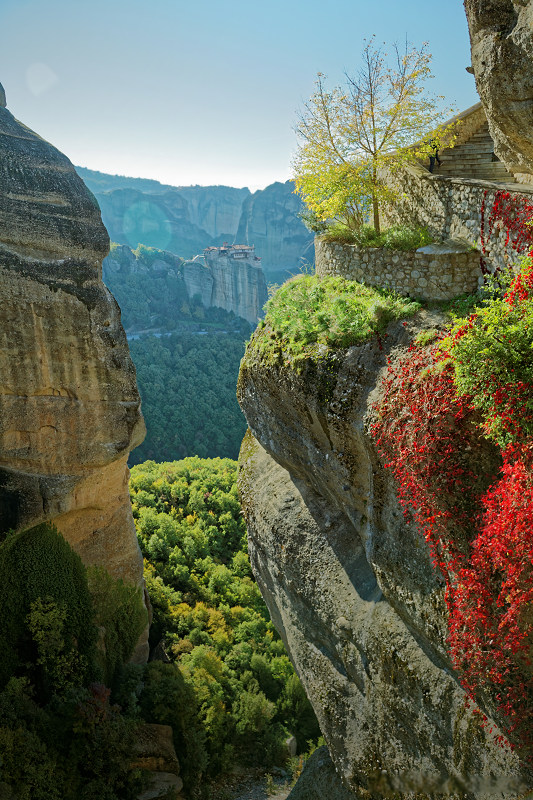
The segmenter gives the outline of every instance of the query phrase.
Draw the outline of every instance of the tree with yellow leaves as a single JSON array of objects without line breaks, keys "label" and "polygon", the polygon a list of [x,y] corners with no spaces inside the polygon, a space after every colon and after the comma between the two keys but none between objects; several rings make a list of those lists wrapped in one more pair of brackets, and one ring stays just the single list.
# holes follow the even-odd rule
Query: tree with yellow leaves
[{"label": "tree with yellow leaves", "polygon": [[326,90],[324,75],[318,73],[316,90],[300,114],[296,130],[299,141],[293,165],[296,190],[317,220],[339,220],[354,230],[372,217],[376,232],[380,233],[380,208],[397,200],[401,192],[383,178],[385,173],[393,173],[401,167],[427,157],[445,141],[448,147],[452,145],[455,123],[444,126],[445,113],[438,108],[443,97],[426,95],[423,84],[432,76],[430,68],[431,56],[425,43],[418,49],[406,42],[402,50],[394,44],[391,61],[372,38],[364,48],[361,68],[355,78],[346,75],[346,86]]}]

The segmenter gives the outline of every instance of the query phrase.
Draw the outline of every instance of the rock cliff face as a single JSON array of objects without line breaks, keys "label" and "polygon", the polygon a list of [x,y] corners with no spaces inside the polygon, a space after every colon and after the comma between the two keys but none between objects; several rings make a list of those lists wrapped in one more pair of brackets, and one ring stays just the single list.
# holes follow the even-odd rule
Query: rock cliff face
[{"label": "rock cliff face", "polygon": [[113,176],[77,167],[78,172],[97,199],[101,207],[103,220],[113,241],[136,248],[138,243],[172,252],[185,258],[190,258],[207,247],[220,245],[225,241],[255,244],[257,254],[262,257],[262,265],[265,272],[282,269],[299,270],[304,259],[312,264],[314,255],[313,234],[308,231],[298,216],[303,207],[302,201],[294,194],[292,182],[277,183],[251,194],[249,189],[220,186],[170,187],[154,181]]},{"label": "rock cliff face", "polygon": [[533,56],[533,2],[529,0],[464,0],[469,25],[473,66],[478,91],[487,115],[491,135],[494,141],[496,154],[517,177],[528,182],[533,182],[533,87],[531,81],[531,63]]},{"label": "rock cliff face", "polygon": [[119,276],[123,279],[136,274],[141,274],[147,276],[154,275],[178,275],[183,264],[183,260],[171,252],[160,250],[153,252],[133,251],[129,246],[120,245],[113,247],[112,251],[102,262],[104,282],[113,275]]},{"label": "rock cliff face", "polygon": [[[156,296],[167,292],[166,280],[173,280],[180,288],[177,304],[188,302],[197,295],[205,308],[219,307],[245,319],[253,325],[257,323],[267,298],[266,280],[259,261],[253,257],[237,259],[222,255],[185,261],[169,251],[141,249],[133,251],[128,246],[120,245],[103,261],[103,276],[107,284],[115,290],[120,301],[119,282],[133,275],[143,276],[143,286],[153,288]],[[156,304],[153,310],[156,317],[159,309]],[[166,298],[161,297],[161,306]]]},{"label": "rock cliff face", "polygon": [[304,261],[314,264],[314,237],[305,227],[298,216],[303,207],[302,202],[298,196],[294,194],[294,184],[290,181],[283,183],[277,182],[250,196],[244,202],[236,239],[240,242],[254,244],[257,252],[264,260],[265,269],[271,270],[292,268],[300,270]]},{"label": "rock cliff face", "polygon": [[438,325],[440,319],[422,314],[407,323],[391,323],[382,344],[375,337],[358,347],[321,353],[298,374],[283,363],[267,364],[251,351],[243,358],[238,393],[251,430],[242,444],[240,486],[248,530],[252,563],[259,585],[315,710],[339,775],[355,798],[381,798],[397,791],[405,798],[432,798],[439,792],[458,798],[508,798],[533,782],[516,755],[498,748],[489,726],[484,729],[466,705],[464,695],[445,652],[446,610],[439,575],[434,571],[426,543],[414,526],[407,524],[397,502],[395,485],[383,468],[365,427],[388,357],[394,358],[422,327]]},{"label": "rock cliff face", "polygon": [[192,186],[179,188],[179,194],[187,200],[191,223],[207,233],[212,240],[218,240],[222,238],[235,237],[241,216],[243,204],[250,195],[249,188],[238,188],[223,186]]},{"label": "rock cliff face", "polygon": [[[127,459],[129,451],[143,440],[145,430],[133,367],[117,304],[101,280],[101,263],[110,246],[95,198],[87,191],[68,159],[0,107],[0,291],[2,298],[0,364],[0,530],[19,529],[51,519],[87,564],[102,564],[113,576],[142,585],[142,564],[129,503]],[[145,640],[137,649],[139,659],[148,654]]]},{"label": "rock cliff face", "polygon": [[[215,250],[205,256],[206,268],[212,281],[210,299],[208,303],[202,301],[206,307],[213,306],[222,308],[244,318],[254,326],[257,322],[267,298],[267,290],[265,278],[260,263],[253,256],[237,259],[233,258],[229,255],[222,255],[219,250]],[[194,294],[192,286],[188,289],[190,296]],[[185,279],[187,284],[187,276],[193,274],[185,272]]]}]

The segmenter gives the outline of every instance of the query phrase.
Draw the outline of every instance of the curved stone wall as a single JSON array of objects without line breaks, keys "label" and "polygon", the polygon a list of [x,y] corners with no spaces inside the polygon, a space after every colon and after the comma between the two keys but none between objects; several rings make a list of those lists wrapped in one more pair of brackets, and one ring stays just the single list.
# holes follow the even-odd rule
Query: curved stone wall
[{"label": "curved stone wall", "polygon": [[460,243],[446,242],[440,245],[431,245],[415,251],[395,251],[383,248],[361,248],[355,245],[328,242],[317,237],[315,241],[316,265],[316,274],[322,277],[336,275],[373,286],[393,289],[401,294],[424,300],[448,300],[466,293],[474,293],[482,279],[480,267],[480,253]]}]

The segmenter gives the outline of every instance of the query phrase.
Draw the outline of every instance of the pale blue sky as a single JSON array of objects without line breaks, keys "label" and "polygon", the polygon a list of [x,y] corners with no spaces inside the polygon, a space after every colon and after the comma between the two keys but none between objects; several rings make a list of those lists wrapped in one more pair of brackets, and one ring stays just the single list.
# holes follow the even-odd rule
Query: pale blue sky
[{"label": "pale blue sky", "polygon": [[365,36],[389,43],[407,38],[417,46],[427,40],[434,57],[432,89],[460,111],[478,101],[473,77],[464,71],[470,60],[467,24],[461,0],[447,0],[438,4],[420,0],[273,0],[260,3],[247,0],[0,0],[0,80],[5,88],[9,108],[15,116],[63,151],[74,163],[106,172],[151,178],[175,185],[220,184],[258,188],[290,176],[290,161],[295,145],[294,127],[296,111],[311,94],[317,71],[327,74],[330,84],[341,83],[344,71],[355,73]]}]

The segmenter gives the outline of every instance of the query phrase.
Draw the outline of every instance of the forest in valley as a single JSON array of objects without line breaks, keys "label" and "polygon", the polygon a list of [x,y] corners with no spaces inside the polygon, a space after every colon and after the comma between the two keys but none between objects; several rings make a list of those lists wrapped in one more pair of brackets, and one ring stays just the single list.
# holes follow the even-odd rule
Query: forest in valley
[{"label": "forest in valley", "polygon": [[237,463],[228,459],[203,459],[191,457],[178,462],[157,464],[151,460],[132,468],[130,491],[139,540],[145,559],[145,575],[153,609],[150,643],[157,650],[163,648],[169,663],[153,662],[148,666],[148,697],[143,708],[151,719],[173,725],[184,775],[190,788],[197,788],[202,775],[214,776],[236,764],[267,767],[286,762],[285,739],[295,735],[300,752],[321,735],[315,715],[272,622],[251,571],[244,524],[236,487]]},{"label": "forest in valley", "polygon": [[150,636],[153,659],[147,665],[128,663],[147,619],[139,590],[111,578],[103,568],[86,568],[55,527],[46,525],[6,536],[0,544],[0,598],[4,610],[0,630],[3,658],[0,667],[0,797],[21,800],[135,800],[146,781],[141,769],[131,769],[131,755],[138,729],[147,722],[170,725],[188,798],[213,798],[213,781],[234,766],[268,768],[287,763],[286,739],[293,734],[301,751],[320,735],[315,716],[274,627],[251,572],[236,483],[237,463],[228,459],[190,457],[181,461],[157,464],[151,460],[132,469],[130,488],[135,523],[145,562],[145,577],[153,612]]},{"label": "forest in valley", "polygon": [[109,257],[104,262],[104,279],[120,306],[123,325],[128,332],[130,351],[137,373],[137,378],[147,430],[145,441],[130,456],[130,465],[149,459],[167,461],[192,456],[237,458],[246,425],[235,396],[240,361],[252,329],[246,320],[218,307],[204,308],[199,296],[189,297],[183,278],[183,260],[171,253],[139,245],[136,250],[113,245]]},{"label": "forest in valley", "polygon": [[130,342],[130,351],[137,370],[137,378],[147,430],[145,441],[130,456],[130,464],[137,464],[147,459],[159,461],[179,459],[189,455],[236,458],[247,425],[236,399],[236,385],[240,361],[244,353],[245,336],[241,333],[212,333],[204,335],[192,334],[175,334],[160,337],[148,336]]}]

